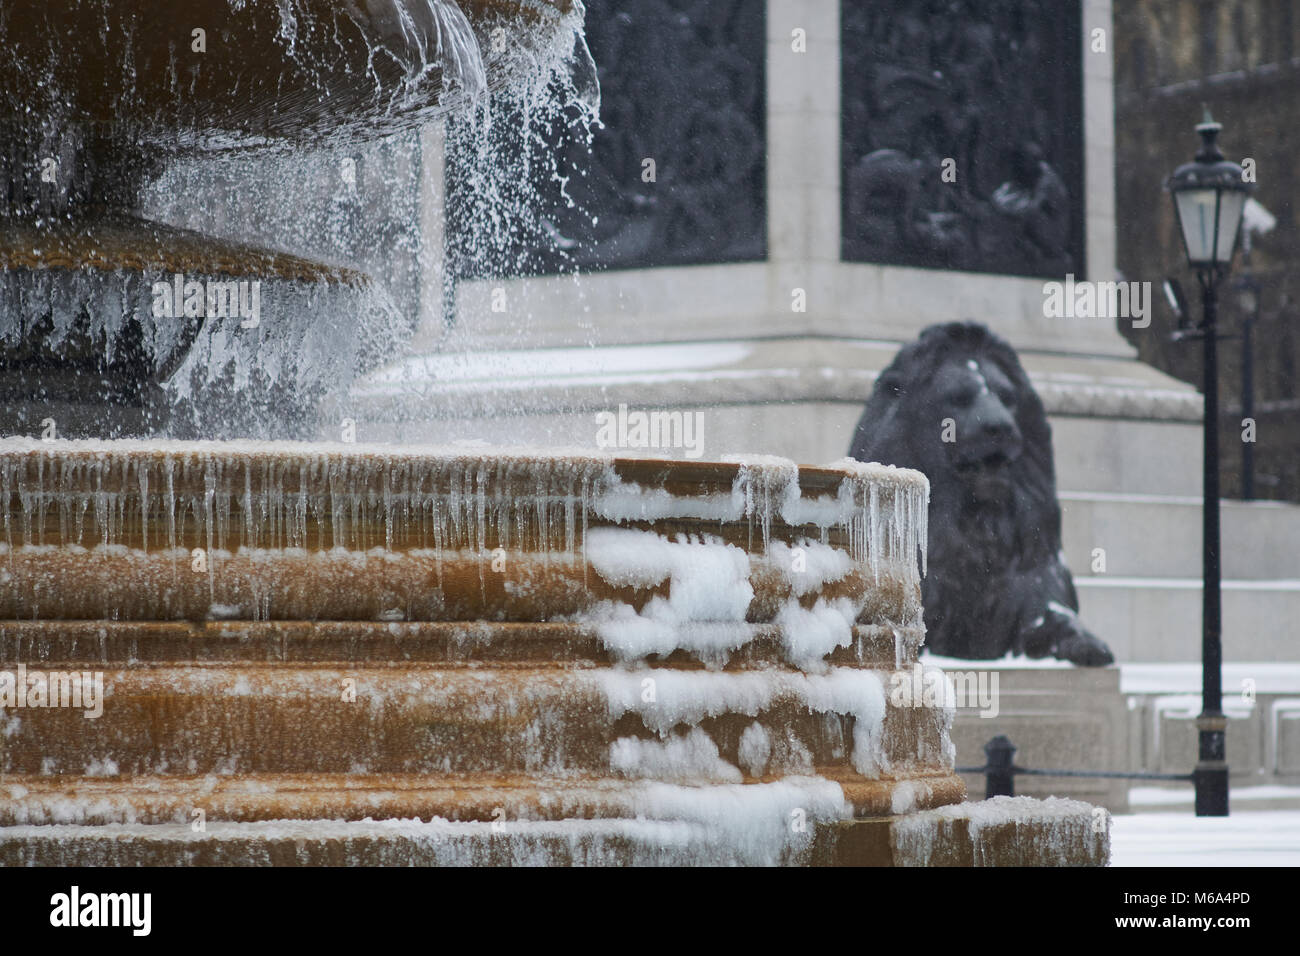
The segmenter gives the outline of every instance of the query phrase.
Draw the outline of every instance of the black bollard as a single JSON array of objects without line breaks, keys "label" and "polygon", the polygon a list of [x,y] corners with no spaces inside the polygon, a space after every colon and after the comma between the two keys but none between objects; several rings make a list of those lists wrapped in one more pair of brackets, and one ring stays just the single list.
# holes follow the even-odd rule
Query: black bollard
[{"label": "black bollard", "polygon": [[983,748],[986,755],[986,798],[1002,795],[1014,797],[1014,758],[1017,748],[1006,735],[998,735],[990,740]]}]

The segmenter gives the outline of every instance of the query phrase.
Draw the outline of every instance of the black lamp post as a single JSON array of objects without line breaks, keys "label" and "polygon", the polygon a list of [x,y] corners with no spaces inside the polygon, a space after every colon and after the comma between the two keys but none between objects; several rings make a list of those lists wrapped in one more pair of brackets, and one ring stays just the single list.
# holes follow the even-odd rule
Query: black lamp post
[{"label": "black lamp post", "polygon": [[1226,719],[1222,711],[1222,674],[1217,342],[1217,287],[1231,265],[1240,230],[1247,193],[1253,189],[1240,166],[1226,160],[1215,142],[1221,127],[1206,111],[1204,121],[1196,127],[1203,143],[1193,162],[1180,166],[1168,180],[1189,265],[1196,273],[1202,290],[1203,320],[1199,328],[1181,337],[1201,338],[1204,343],[1204,484],[1203,527],[1203,705],[1198,721],[1199,753],[1194,775],[1196,816],[1226,816],[1228,812],[1228,769],[1225,750]]}]

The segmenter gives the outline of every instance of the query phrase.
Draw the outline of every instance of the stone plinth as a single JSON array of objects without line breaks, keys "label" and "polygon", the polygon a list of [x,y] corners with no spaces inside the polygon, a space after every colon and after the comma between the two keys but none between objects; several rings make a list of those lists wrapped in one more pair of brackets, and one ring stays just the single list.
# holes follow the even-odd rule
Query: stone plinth
[{"label": "stone plinth", "polygon": [[[992,676],[997,675],[997,715],[984,717],[976,706],[958,706],[952,733],[959,766],[972,767],[985,765],[984,745],[996,735],[1006,735],[1017,748],[1016,765],[1031,769],[1129,771],[1128,706],[1120,686],[1120,668],[1077,668],[1044,662],[1041,666],[972,661],[962,662],[944,658],[940,663],[950,676],[958,669],[980,675],[980,686],[992,686]],[[1130,781],[1017,775],[1014,784],[1018,795],[1080,799],[1105,806],[1112,812],[1127,812]],[[964,774],[967,789],[974,797],[984,793],[986,782],[982,774]]]}]

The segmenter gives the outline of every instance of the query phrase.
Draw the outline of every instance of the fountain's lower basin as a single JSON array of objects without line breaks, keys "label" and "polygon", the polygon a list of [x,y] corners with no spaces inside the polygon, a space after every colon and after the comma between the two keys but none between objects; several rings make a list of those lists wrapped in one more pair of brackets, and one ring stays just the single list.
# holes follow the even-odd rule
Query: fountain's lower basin
[{"label": "fountain's lower basin", "polygon": [[269,432],[265,438],[313,437],[318,429],[316,408],[323,396],[343,390],[353,375],[394,353],[410,333],[409,325],[364,273],[120,214],[87,219],[57,220],[38,228],[30,222],[0,220],[0,428],[0,434],[50,435],[77,438],[94,435],[112,438],[164,433],[180,438],[193,433],[199,420],[212,437]]},{"label": "fountain's lower basin", "polygon": [[0,670],[0,750],[0,862],[8,864],[945,863],[1104,863],[1106,841],[1086,804],[1017,804],[999,809],[966,804],[947,735],[953,711],[940,700],[914,707],[889,692],[899,675],[910,680],[921,638],[918,566],[928,486],[918,473],[850,462],[812,469],[773,459],[711,464],[535,454],[313,446],[28,442],[0,441]]}]

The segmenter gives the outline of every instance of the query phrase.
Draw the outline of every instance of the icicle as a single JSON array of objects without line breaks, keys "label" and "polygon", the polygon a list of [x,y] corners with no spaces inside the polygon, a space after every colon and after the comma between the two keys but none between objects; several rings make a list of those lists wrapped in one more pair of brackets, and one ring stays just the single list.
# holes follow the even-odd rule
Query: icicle
[{"label": "icicle", "polygon": [[101,543],[105,545],[109,544],[108,529],[108,509],[107,494],[103,488],[103,479],[104,463],[101,459],[95,463],[93,470],[95,490],[94,495],[96,522],[100,532]]},{"label": "icicle", "polygon": [[244,486],[242,502],[243,524],[240,543],[242,547],[253,548],[257,547],[256,533],[254,521],[254,513],[252,497],[252,483],[251,463],[246,462],[242,469],[244,480]]},{"label": "icicle", "polygon": [[443,553],[447,543],[447,532],[444,510],[439,507],[438,500],[431,487],[427,500],[430,518],[432,524],[435,550],[435,558],[437,579],[439,589],[443,589]]},{"label": "icicle", "polygon": [[486,575],[487,557],[486,548],[488,529],[487,524],[486,477],[482,463],[473,472],[474,530],[473,538],[477,559],[481,594],[486,604]]},{"label": "icicle", "polygon": [[168,549],[174,552],[177,547],[176,504],[174,473],[174,463],[172,457],[167,455],[164,459],[165,479],[165,493],[164,512],[166,516],[168,539]]},{"label": "icicle", "polygon": [[928,572],[928,519],[929,487],[928,482],[915,490],[917,516],[916,526],[921,556],[921,572],[924,577]]},{"label": "icicle", "polygon": [[206,563],[210,595],[215,601],[215,570],[213,504],[216,487],[216,478],[210,466],[204,469],[204,492],[201,516],[202,520],[202,530],[206,546]]},{"label": "icicle", "polygon": [[896,487],[892,489],[893,509],[893,518],[890,537],[890,563],[903,563],[909,567],[915,560],[906,548],[911,527],[908,517],[908,503],[910,499],[909,489]]},{"label": "icicle", "polygon": [[575,559],[575,545],[576,525],[575,518],[576,500],[571,488],[564,496],[563,505],[564,505],[565,551],[567,558],[567,563],[572,566]]},{"label": "icicle", "polygon": [[536,510],[538,521],[539,550],[545,555],[545,559],[549,562],[549,529],[547,521],[547,511],[545,501],[545,487],[543,478],[539,475],[536,481],[534,493]]},{"label": "icicle", "polygon": [[869,495],[868,522],[868,547],[869,563],[876,582],[879,583],[879,571],[881,546],[880,525],[879,485],[874,482],[870,484]]},{"label": "icicle", "polygon": [[37,477],[36,512],[36,543],[45,543],[44,530],[45,513],[46,509],[44,489],[45,473],[45,456],[41,455],[37,457]]},{"label": "icicle", "polygon": [[589,505],[591,497],[591,479],[584,475],[581,486],[581,509],[582,531],[582,561],[584,576],[584,586],[589,585],[589,563],[587,546]]},{"label": "icicle", "polygon": [[[149,547],[148,533],[150,521],[148,467],[146,463],[141,463],[137,470],[137,476],[140,492],[141,549],[147,552]],[[66,532],[61,530],[61,539],[66,541]]]}]

